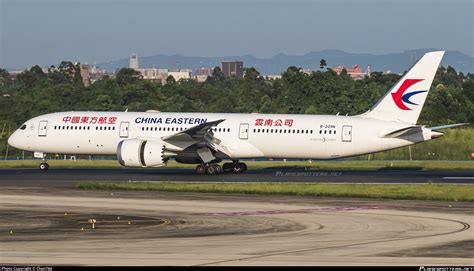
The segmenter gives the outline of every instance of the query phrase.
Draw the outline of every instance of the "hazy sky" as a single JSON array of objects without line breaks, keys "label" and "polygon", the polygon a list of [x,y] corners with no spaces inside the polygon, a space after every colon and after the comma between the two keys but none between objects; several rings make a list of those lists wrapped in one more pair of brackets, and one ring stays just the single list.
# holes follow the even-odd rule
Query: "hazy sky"
[{"label": "hazy sky", "polygon": [[57,64],[62,60],[68,60],[92,63],[127,58],[132,52],[142,56],[161,54],[177,54],[193,56],[214,56],[251,54],[260,57],[268,57],[280,53],[295,55],[325,49],[340,49],[348,52],[377,54],[421,48],[435,48],[460,51],[473,56],[474,0],[360,0],[356,1],[344,0],[313,1],[305,0],[168,0],[164,1],[122,0],[0,0],[0,67],[21,68],[36,64],[45,65]]}]

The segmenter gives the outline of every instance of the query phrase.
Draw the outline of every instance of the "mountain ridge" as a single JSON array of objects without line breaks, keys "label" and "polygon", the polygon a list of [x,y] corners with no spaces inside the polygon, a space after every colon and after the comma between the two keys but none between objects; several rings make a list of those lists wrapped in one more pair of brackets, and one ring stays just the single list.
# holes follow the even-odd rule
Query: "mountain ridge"
[{"label": "mountain ridge", "polygon": [[[280,53],[268,58],[259,58],[252,55],[211,57],[187,56],[177,54],[169,55],[161,54],[142,57],[138,56],[140,68],[186,68],[195,69],[201,67],[211,67],[220,66],[222,61],[228,61],[239,60],[244,62],[244,67],[254,67],[262,74],[279,74],[283,72],[290,66],[295,66],[307,69],[319,70],[319,66],[320,60],[324,58],[329,68],[336,65],[351,66],[359,64],[365,72],[369,64],[372,71],[394,72],[400,73],[410,68],[414,63],[418,59],[426,52],[440,50],[432,48],[420,48],[391,53],[381,54],[353,53],[349,53],[342,50],[332,49],[327,49],[319,51],[312,51],[302,55],[289,55]],[[474,58],[458,51],[446,51],[445,57],[443,58],[442,65],[446,67],[449,65],[453,67],[458,71],[465,73],[474,73]],[[121,59],[97,64],[99,68],[111,71],[128,66],[128,58]]]}]

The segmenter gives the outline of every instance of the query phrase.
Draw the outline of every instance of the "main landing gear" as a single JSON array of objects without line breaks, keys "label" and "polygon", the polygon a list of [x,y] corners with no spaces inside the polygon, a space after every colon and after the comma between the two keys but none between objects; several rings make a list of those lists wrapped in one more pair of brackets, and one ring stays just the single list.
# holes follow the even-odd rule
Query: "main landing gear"
[{"label": "main landing gear", "polygon": [[40,170],[45,171],[49,169],[49,164],[45,161],[41,163],[40,162],[39,168]]},{"label": "main landing gear", "polygon": [[224,172],[227,173],[241,173],[246,171],[247,167],[245,163],[238,162],[235,162],[231,163],[224,163],[222,167],[218,164],[201,164],[196,167],[196,173],[199,174],[205,174],[214,175],[219,174]]}]

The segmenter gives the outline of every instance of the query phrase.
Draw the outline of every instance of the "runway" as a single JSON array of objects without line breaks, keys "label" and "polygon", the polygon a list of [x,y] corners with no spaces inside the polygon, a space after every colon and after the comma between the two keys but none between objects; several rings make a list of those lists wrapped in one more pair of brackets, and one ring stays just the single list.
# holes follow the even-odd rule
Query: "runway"
[{"label": "runway", "polygon": [[377,170],[370,171],[366,170],[358,171],[339,170],[334,171],[320,170],[270,169],[258,170],[250,170],[242,174],[198,175],[191,169],[151,168],[137,169],[118,168],[114,169],[57,169],[51,168],[45,172],[35,169],[0,169],[0,186],[9,185],[63,186],[75,186],[78,182],[85,181],[165,181],[188,182],[310,182],[356,183],[474,183],[474,171],[470,170]]},{"label": "runway", "polygon": [[[115,191],[83,191],[72,188],[3,186],[0,194],[0,215],[3,219],[0,223],[0,262],[5,265],[15,264],[26,265],[196,265],[419,265],[474,265],[472,254],[474,243],[474,204],[457,202],[450,208],[443,202],[337,199],[301,197],[267,196]],[[95,230],[87,221],[92,218],[96,219]]]},{"label": "runway", "polygon": [[[424,183],[429,182],[472,183],[473,171],[420,171],[410,170],[353,171],[251,170],[243,174],[197,175],[192,170],[166,169],[51,169],[46,172],[35,169],[0,169],[0,217],[5,218],[0,221],[0,263],[8,265],[189,265],[195,266],[220,265],[332,265],[474,265],[472,254],[474,247],[474,203],[396,200],[352,199],[313,197],[247,195],[152,192],[148,191],[91,191],[74,188],[77,183],[83,181],[120,181],[135,180],[217,182],[351,182],[378,183]],[[93,230],[88,219],[96,219]]]}]

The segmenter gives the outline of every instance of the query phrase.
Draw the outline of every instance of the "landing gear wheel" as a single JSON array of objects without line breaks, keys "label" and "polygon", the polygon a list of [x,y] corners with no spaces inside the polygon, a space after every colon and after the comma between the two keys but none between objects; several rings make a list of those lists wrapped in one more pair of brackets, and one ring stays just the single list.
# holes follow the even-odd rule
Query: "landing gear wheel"
[{"label": "landing gear wheel", "polygon": [[44,171],[48,170],[49,168],[49,164],[45,162],[41,163],[40,162],[39,169],[40,169]]},{"label": "landing gear wheel", "polygon": [[206,171],[209,175],[213,175],[218,174],[218,169],[216,165],[212,164],[211,164],[207,166]]},{"label": "landing gear wheel", "polygon": [[247,169],[247,167],[245,163],[239,163],[241,162],[233,164],[233,168],[232,169],[234,173],[241,173],[246,171]]},{"label": "landing gear wheel", "polygon": [[223,172],[228,173],[232,172],[233,170],[233,163],[224,163],[222,169],[223,167]]},{"label": "landing gear wheel", "polygon": [[202,174],[206,173],[206,169],[205,165],[198,165],[196,168],[196,173],[198,174]]},{"label": "landing gear wheel", "polygon": [[215,164],[215,165],[217,169],[217,173],[219,174],[223,173],[223,169],[222,168],[219,164]]}]

